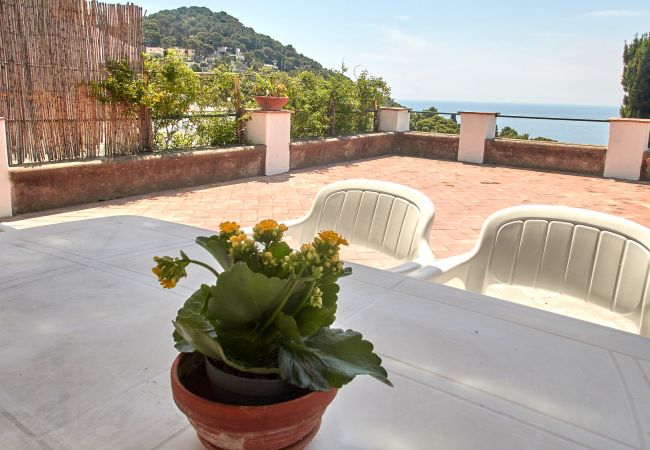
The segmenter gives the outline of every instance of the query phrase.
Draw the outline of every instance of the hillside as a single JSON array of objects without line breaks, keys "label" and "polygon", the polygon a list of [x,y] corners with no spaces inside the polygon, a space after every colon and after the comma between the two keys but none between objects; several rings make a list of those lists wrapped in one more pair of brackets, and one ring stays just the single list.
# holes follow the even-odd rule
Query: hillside
[{"label": "hillside", "polygon": [[252,28],[244,26],[238,19],[224,12],[214,12],[207,8],[194,6],[160,11],[145,17],[143,28],[146,47],[180,47],[194,50],[193,60],[201,67],[205,68],[221,62],[229,63],[233,61],[251,68],[258,68],[266,64],[277,66],[279,70],[289,71],[301,69],[323,72],[323,68],[318,62],[299,53],[290,45],[284,45],[268,36],[257,33]]}]

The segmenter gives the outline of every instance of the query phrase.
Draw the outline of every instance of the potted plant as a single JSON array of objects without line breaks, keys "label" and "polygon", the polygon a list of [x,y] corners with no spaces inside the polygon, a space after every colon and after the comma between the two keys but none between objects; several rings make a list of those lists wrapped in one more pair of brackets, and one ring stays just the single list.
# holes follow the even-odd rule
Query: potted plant
[{"label": "potted plant", "polygon": [[264,72],[266,73],[256,74],[256,81],[254,85],[255,100],[262,110],[278,111],[281,110],[288,101],[288,97],[286,95],[286,85],[282,82],[277,74]]},{"label": "potted plant", "polygon": [[163,287],[172,288],[185,276],[187,265],[196,264],[208,270],[216,277],[213,285],[204,284],[189,297],[173,322],[176,347],[181,353],[174,362],[171,373],[173,397],[180,410],[187,415],[205,446],[212,449],[247,449],[266,450],[304,447],[315,435],[326,407],[333,399],[338,389],[358,375],[367,374],[391,386],[386,373],[371,344],[356,331],[331,328],[337,308],[338,279],[351,273],[339,259],[339,248],[348,242],[334,231],[324,231],[297,250],[292,250],[283,239],[286,226],[268,218],[254,226],[249,236],[235,222],[223,222],[217,235],[196,238],[196,242],[215,258],[221,269],[190,258],[182,250],[179,257],[155,257],[154,271]]}]

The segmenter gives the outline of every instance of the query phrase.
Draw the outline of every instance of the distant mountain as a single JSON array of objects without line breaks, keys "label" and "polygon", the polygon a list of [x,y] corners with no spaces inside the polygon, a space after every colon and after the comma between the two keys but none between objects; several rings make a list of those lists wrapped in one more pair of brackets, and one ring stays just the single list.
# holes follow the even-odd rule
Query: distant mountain
[{"label": "distant mountain", "polygon": [[204,67],[220,62],[227,62],[236,54],[235,49],[239,48],[244,58],[245,65],[252,68],[258,68],[264,65],[274,65],[281,70],[288,71],[303,69],[321,72],[325,70],[318,62],[297,52],[292,45],[284,45],[268,36],[257,33],[251,28],[245,26],[236,18],[224,12],[214,12],[207,8],[193,6],[161,11],[145,17],[143,26],[145,43],[148,47],[181,47],[195,50],[193,59]]}]

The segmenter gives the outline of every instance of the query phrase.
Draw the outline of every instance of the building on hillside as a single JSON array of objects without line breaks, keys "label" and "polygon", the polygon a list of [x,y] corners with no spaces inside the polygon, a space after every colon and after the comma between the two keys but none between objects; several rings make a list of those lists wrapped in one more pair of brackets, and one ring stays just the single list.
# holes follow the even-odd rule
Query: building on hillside
[{"label": "building on hillside", "polygon": [[146,47],[145,52],[148,55],[164,56],[165,52],[169,50],[172,50],[179,55],[180,55],[187,61],[193,60],[195,56],[195,50],[193,49],[177,47],[171,47],[167,48],[161,47]]}]

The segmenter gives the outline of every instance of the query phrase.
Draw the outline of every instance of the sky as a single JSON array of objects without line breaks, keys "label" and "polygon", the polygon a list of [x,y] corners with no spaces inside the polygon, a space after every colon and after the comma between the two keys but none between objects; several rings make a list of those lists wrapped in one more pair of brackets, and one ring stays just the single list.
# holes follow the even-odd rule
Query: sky
[{"label": "sky", "polygon": [[352,73],[365,69],[385,79],[391,87],[393,97],[399,100],[424,100],[598,105],[619,105],[623,95],[621,84],[623,42],[650,30],[650,0],[644,0],[518,0],[481,1],[477,0],[330,0],[317,2],[301,0],[268,1],[264,0],[132,0],[150,14],[159,10],[196,5],[231,14],[244,24],[285,44],[292,44],[298,51],[330,68],[340,68],[343,61]]}]

